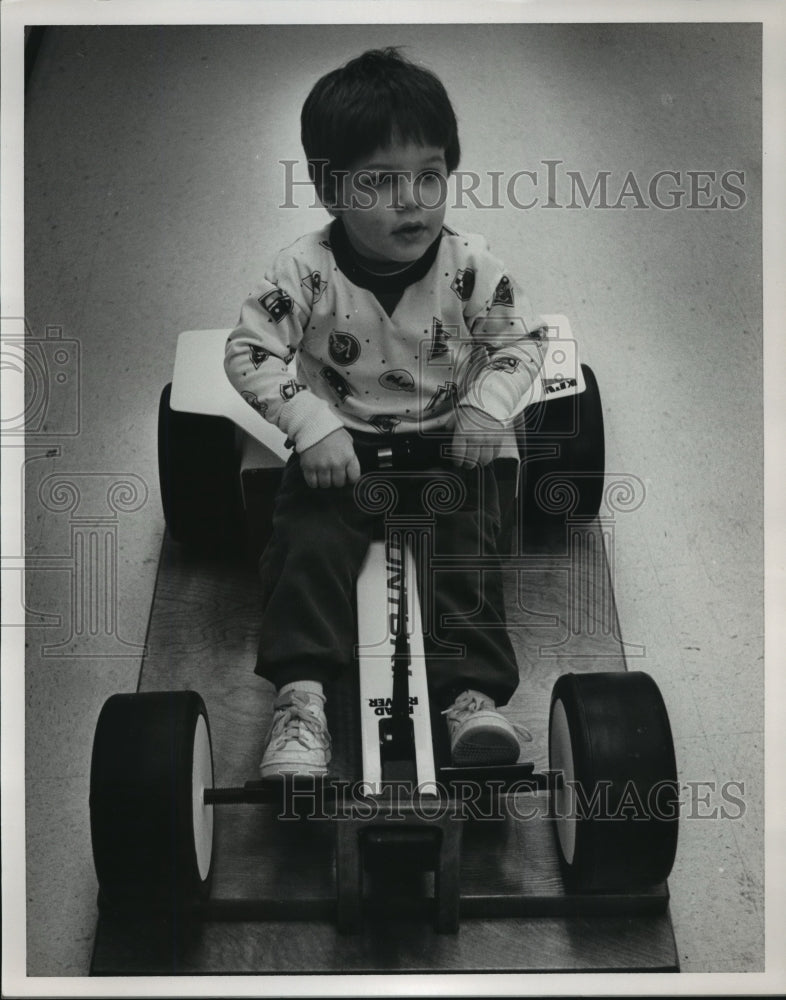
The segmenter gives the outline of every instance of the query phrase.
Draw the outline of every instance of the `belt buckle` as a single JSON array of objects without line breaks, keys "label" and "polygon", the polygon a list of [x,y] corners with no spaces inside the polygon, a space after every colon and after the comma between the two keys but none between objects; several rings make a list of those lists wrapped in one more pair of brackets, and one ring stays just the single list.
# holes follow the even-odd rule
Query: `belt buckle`
[{"label": "belt buckle", "polygon": [[377,456],[378,468],[381,470],[392,469],[394,464],[393,453],[392,447],[391,446],[377,448]]}]

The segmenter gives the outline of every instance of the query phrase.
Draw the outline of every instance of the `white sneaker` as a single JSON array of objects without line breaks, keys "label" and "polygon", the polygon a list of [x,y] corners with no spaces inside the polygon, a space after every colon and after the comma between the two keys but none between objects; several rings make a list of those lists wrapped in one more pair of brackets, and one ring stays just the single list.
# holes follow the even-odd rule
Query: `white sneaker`
[{"label": "white sneaker", "polygon": [[287,774],[321,776],[327,773],[327,766],[331,758],[331,742],[324,711],[324,695],[289,687],[279,693],[274,703],[274,714],[266,748],[259,769],[262,779]]},{"label": "white sneaker", "polygon": [[456,766],[476,766],[515,764],[518,760],[520,752],[519,733],[525,741],[532,740],[531,734],[522,727],[513,725],[497,711],[494,701],[482,693],[472,690],[461,693],[452,706],[441,713],[446,716],[450,739],[452,763]]}]

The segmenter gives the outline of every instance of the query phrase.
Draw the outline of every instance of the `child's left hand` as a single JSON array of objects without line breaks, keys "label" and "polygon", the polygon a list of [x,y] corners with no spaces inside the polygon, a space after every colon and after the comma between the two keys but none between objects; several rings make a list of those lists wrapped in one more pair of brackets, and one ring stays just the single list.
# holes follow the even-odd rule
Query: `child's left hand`
[{"label": "child's left hand", "polygon": [[451,459],[456,465],[468,467],[476,465],[486,466],[499,455],[504,439],[505,424],[485,412],[471,405],[461,405],[457,407],[454,425],[454,434],[451,446]]}]

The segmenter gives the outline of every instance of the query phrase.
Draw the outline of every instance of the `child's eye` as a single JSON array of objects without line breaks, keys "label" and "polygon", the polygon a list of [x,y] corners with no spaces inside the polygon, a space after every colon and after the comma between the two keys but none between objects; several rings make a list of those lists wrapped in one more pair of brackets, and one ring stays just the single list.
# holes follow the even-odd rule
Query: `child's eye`
[{"label": "child's eye", "polygon": [[396,173],[393,171],[376,171],[371,173],[371,182],[373,187],[378,188],[391,187],[396,180]]},{"label": "child's eye", "polygon": [[418,174],[418,181],[421,183],[427,183],[431,182],[436,183],[441,183],[444,179],[442,173],[436,169],[429,169],[423,171]]}]

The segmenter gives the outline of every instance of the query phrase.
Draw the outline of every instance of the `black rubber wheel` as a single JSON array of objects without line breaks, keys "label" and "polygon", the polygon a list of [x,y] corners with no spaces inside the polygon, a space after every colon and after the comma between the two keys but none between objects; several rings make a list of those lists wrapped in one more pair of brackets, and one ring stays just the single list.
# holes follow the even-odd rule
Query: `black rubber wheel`
[{"label": "black rubber wheel", "polygon": [[549,769],[562,774],[562,783],[552,792],[552,806],[557,842],[565,879],[570,886],[583,890],[625,891],[661,883],[668,875],[674,862],[678,833],[679,794],[674,749],[668,716],[660,691],[650,676],[642,672],[565,674],[556,681],[552,693],[549,724]]},{"label": "black rubber wheel", "polygon": [[160,399],[158,429],[158,451],[159,477],[164,515],[168,530],[174,540],[198,551],[224,551],[237,548],[243,536],[243,519],[240,486],[239,460],[235,443],[235,425],[228,419],[173,410],[170,405],[171,383],[164,388]]},{"label": "black rubber wheel", "polygon": [[268,543],[272,534],[273,518],[277,496],[282,482],[283,468],[252,468],[243,470],[242,483],[244,502],[245,543],[244,549],[249,564],[255,565]]},{"label": "black rubber wheel", "polygon": [[586,389],[577,395],[542,401],[525,410],[518,437],[522,467],[521,502],[522,531],[525,538],[532,537],[534,531],[562,526],[568,517],[591,519],[597,515],[602,501],[605,465],[605,442],[602,406],[597,381],[591,369],[582,364]]},{"label": "black rubber wheel", "polygon": [[209,894],[213,852],[213,805],[204,805],[204,790],[213,786],[213,766],[209,724],[203,699],[193,691],[113,695],[104,703],[98,721],[93,745],[90,786],[90,814],[93,855],[102,904],[114,909],[152,909],[185,916]]}]

